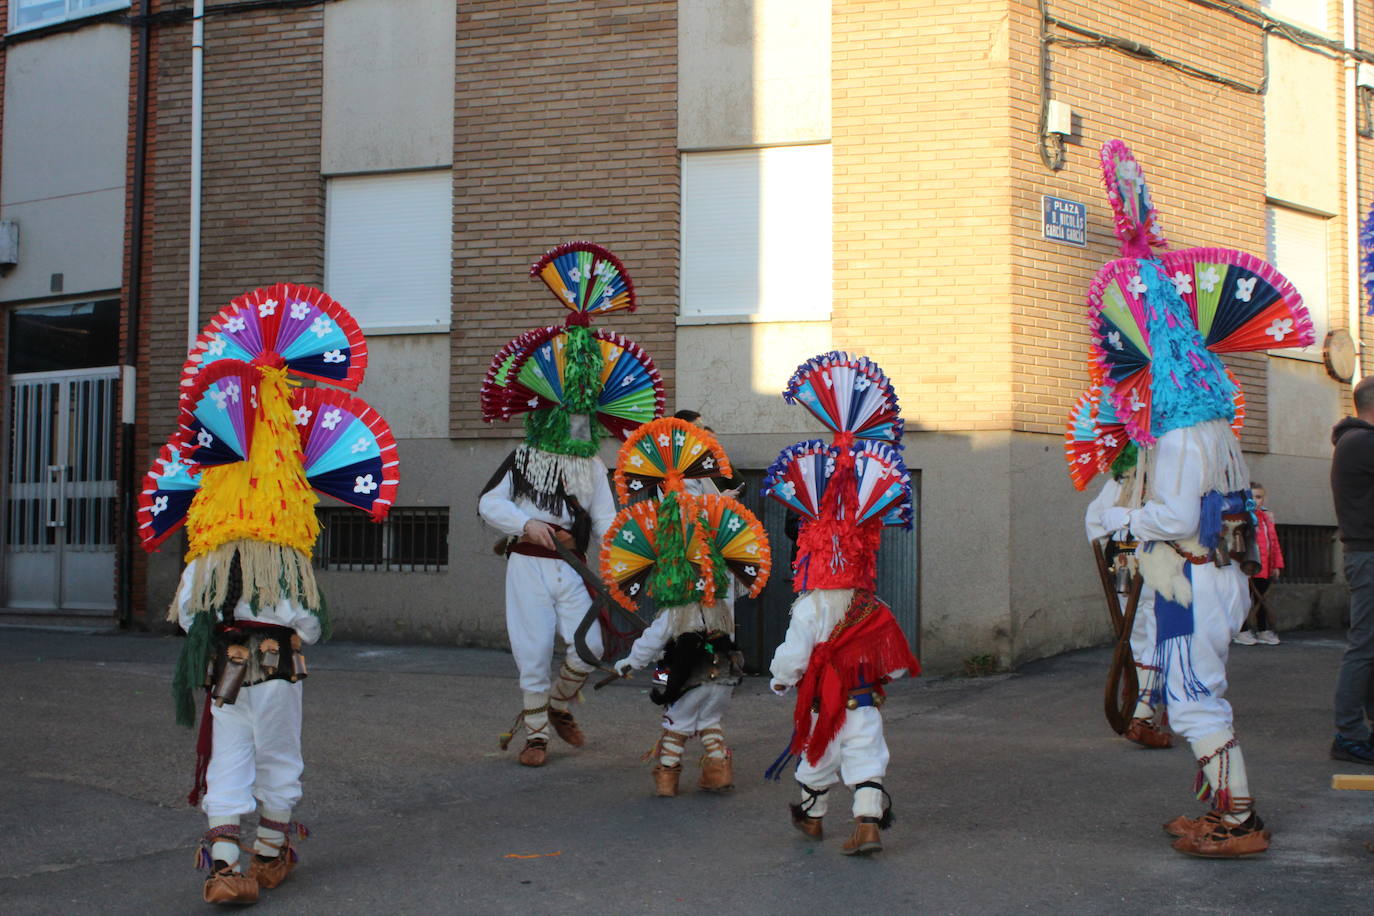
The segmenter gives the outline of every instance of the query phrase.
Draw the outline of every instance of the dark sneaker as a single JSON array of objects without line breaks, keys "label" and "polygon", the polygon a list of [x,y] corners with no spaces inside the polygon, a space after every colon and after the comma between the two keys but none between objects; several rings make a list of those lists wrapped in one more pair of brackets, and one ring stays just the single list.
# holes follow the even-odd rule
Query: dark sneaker
[{"label": "dark sneaker", "polygon": [[1367,741],[1359,741],[1336,735],[1331,746],[1330,755],[1331,759],[1370,765],[1374,765],[1374,747]]}]

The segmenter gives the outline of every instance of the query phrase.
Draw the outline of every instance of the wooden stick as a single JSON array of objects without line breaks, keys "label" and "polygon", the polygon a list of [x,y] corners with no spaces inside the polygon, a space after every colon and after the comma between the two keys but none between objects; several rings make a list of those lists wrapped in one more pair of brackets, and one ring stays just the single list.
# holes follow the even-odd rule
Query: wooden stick
[{"label": "wooden stick", "polygon": [[1332,788],[1348,790],[1374,790],[1374,775],[1362,774],[1335,774],[1332,778]]}]

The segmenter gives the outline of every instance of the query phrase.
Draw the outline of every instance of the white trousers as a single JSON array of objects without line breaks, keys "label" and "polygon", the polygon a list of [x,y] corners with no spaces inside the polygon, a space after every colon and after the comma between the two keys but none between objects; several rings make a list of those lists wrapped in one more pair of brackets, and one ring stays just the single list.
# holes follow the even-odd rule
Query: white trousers
[{"label": "white trousers", "polygon": [[1233,718],[1232,708],[1225,698],[1227,687],[1226,667],[1231,640],[1243,625],[1250,607],[1247,579],[1236,564],[1221,568],[1207,564],[1194,566],[1192,583],[1194,630],[1190,650],[1192,674],[1206,689],[1206,695],[1188,700],[1184,690],[1184,665],[1170,664],[1165,685],[1171,729],[1192,742],[1221,731],[1232,728]]},{"label": "white trousers", "polygon": [[688,691],[676,701],[665,708],[662,718],[662,728],[691,736],[707,728],[718,726],[733,694],[735,687],[718,684],[703,684]]},{"label": "white trousers", "polygon": [[[566,563],[559,559],[512,554],[507,561],[506,586],[506,622],[513,656],[519,672],[521,689],[526,693],[548,694],[551,684],[551,661],[556,635],[565,641],[567,663],[575,671],[585,673],[593,670],[577,656],[574,646],[574,633],[591,605],[591,599],[580,576]],[[590,650],[599,655],[603,649],[600,626],[594,624],[585,636]]]},{"label": "white trousers", "polygon": [[[794,775],[798,782],[815,789],[824,789],[841,780],[850,787],[863,781],[883,781],[889,759],[889,752],[884,738],[881,714],[877,708],[869,706],[846,711],[845,722],[817,764],[811,765],[804,756]],[[853,812],[855,816],[881,816],[881,792],[870,790],[855,793]],[[813,816],[822,816],[827,806],[824,802],[812,810]]]},{"label": "white trousers", "polygon": [[267,808],[288,811],[295,807],[301,796],[301,735],[303,683],[277,679],[241,688],[234,705],[211,706],[213,749],[207,772],[207,789],[202,801],[202,809],[208,817],[231,817],[255,812],[258,800]]}]

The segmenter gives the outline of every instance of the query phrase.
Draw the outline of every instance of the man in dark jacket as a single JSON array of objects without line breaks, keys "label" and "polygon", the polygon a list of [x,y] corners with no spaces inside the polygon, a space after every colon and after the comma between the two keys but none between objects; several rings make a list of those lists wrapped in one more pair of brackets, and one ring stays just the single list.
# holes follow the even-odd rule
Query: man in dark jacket
[{"label": "man in dark jacket", "polygon": [[1374,756],[1369,719],[1374,716],[1374,375],[1361,380],[1352,391],[1356,417],[1346,417],[1334,427],[1332,435],[1334,449],[1331,473],[1331,483],[1340,537],[1344,552],[1344,569],[1351,596],[1350,627],[1334,700],[1335,735],[1329,756],[1334,759],[1374,765]]}]

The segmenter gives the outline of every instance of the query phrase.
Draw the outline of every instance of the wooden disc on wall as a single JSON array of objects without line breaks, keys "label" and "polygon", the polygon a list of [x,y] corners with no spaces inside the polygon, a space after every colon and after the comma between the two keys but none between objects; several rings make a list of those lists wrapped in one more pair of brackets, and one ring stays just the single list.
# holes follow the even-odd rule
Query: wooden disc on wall
[{"label": "wooden disc on wall", "polygon": [[1350,381],[1354,373],[1355,350],[1354,344],[1349,334],[1344,329],[1335,329],[1327,333],[1323,346],[1323,361],[1329,375],[1337,381],[1346,382]]}]

